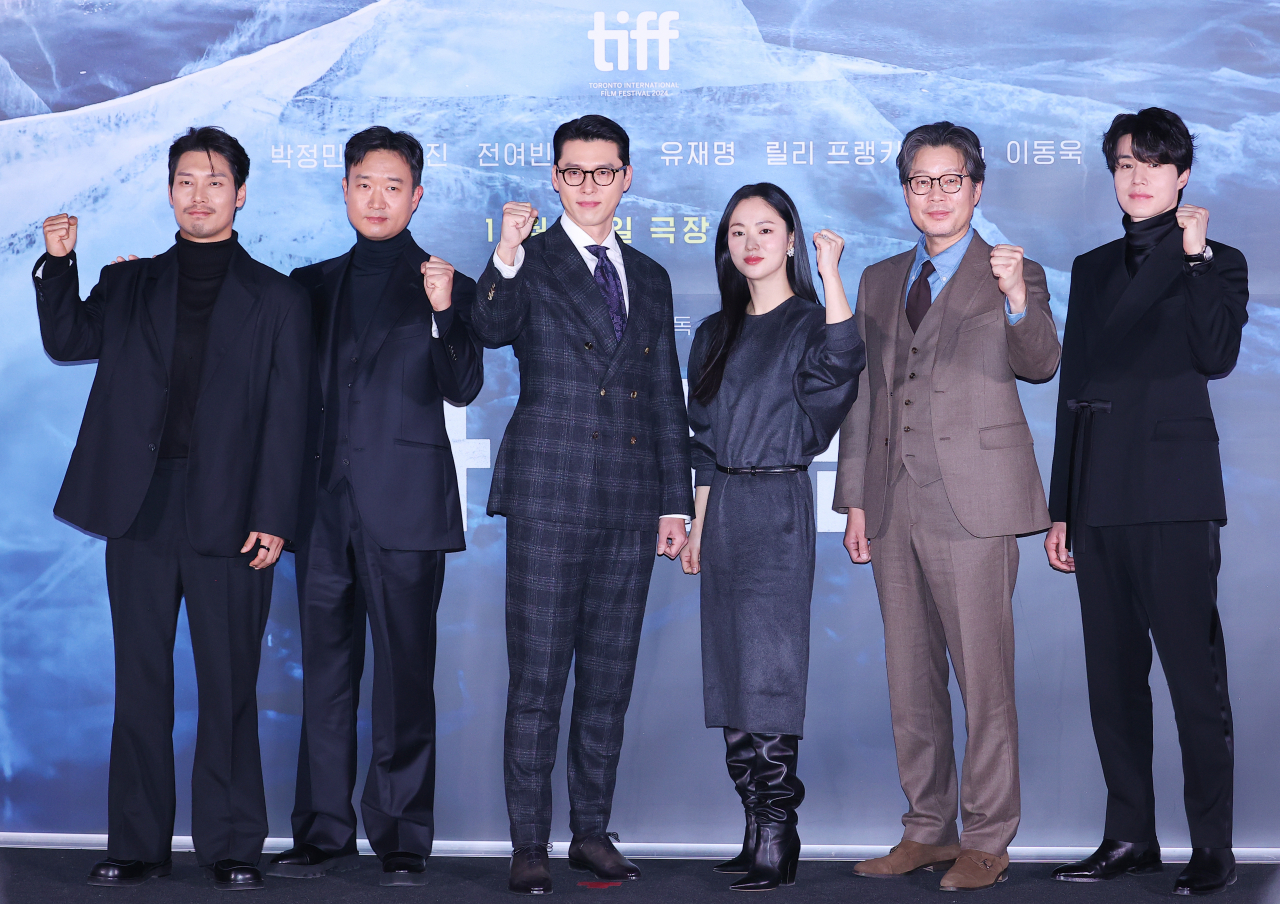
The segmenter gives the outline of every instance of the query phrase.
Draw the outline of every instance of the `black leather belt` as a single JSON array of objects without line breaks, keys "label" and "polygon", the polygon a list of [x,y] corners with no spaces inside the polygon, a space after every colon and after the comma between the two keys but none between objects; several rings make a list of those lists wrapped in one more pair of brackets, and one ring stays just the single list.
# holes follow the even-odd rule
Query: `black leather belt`
[{"label": "black leather belt", "polygon": [[1082,524],[1086,516],[1087,498],[1085,491],[1088,480],[1088,470],[1091,446],[1093,418],[1097,412],[1110,413],[1112,406],[1111,402],[1104,400],[1072,400],[1066,402],[1068,409],[1076,414],[1073,426],[1067,488],[1068,503],[1065,540],[1068,551],[1072,549],[1074,526],[1078,520]]},{"label": "black leather belt", "polygon": [[782,474],[804,472],[808,470],[808,465],[765,466],[741,468],[735,468],[727,467],[717,464],[716,469],[724,474],[736,475]]}]

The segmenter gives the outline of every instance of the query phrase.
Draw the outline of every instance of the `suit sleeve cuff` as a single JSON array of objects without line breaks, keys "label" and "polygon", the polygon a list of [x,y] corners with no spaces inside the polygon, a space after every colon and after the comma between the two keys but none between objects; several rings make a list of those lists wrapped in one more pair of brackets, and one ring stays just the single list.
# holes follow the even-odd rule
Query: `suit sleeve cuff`
[{"label": "suit sleeve cuff", "polygon": [[54,279],[67,274],[73,269],[75,262],[75,252],[73,251],[67,255],[59,257],[48,254],[44,255],[32,275],[40,279]]},{"label": "suit sleeve cuff", "polygon": [[492,261],[495,267],[502,276],[506,279],[510,279],[516,276],[524,261],[525,257],[523,246],[519,246],[516,251],[514,264],[509,266],[499,258],[496,248],[492,257]]},{"label": "suit sleeve cuff", "polygon": [[453,324],[454,316],[454,309],[452,305],[443,311],[432,311],[432,337],[437,339],[441,338],[448,333]]}]

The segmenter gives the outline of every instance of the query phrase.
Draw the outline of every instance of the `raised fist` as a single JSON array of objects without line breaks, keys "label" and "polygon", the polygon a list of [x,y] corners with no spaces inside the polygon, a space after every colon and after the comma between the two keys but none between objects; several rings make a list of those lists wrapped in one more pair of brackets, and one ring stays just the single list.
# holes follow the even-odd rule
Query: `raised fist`
[{"label": "raised fist", "polygon": [[433,310],[438,312],[443,311],[450,307],[454,273],[455,269],[452,265],[437,257],[433,257],[421,264],[421,269],[424,279],[424,289]]},{"label": "raised fist", "polygon": [[990,263],[993,276],[997,279],[999,290],[1008,298],[1011,312],[1017,315],[1026,309],[1026,289],[1023,273],[1024,251],[1022,247],[1005,244],[998,244],[992,248],[990,255]]},{"label": "raised fist", "polygon": [[45,219],[43,226],[43,232],[47,254],[56,257],[64,257],[70,254],[75,247],[77,235],[77,217],[62,213]]},{"label": "raised fist", "polygon": [[516,250],[530,234],[538,217],[538,211],[529,202],[507,202],[503,207],[503,213],[500,238],[497,251],[500,259],[509,265],[514,265]]}]

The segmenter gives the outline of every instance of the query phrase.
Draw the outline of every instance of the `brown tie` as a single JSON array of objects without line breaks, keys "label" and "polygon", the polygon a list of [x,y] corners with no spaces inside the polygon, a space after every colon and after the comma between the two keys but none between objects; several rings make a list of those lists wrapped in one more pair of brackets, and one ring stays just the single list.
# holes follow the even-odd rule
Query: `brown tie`
[{"label": "brown tie", "polygon": [[923,265],[920,274],[912,285],[908,294],[906,305],[906,316],[913,333],[917,331],[920,324],[931,307],[931,287],[927,278],[936,271],[931,261],[927,260]]}]

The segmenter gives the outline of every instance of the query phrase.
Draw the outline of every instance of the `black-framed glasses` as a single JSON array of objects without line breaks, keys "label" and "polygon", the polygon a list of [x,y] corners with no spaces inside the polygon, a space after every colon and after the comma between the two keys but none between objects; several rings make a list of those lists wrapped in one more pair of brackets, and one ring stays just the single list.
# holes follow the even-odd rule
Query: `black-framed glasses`
[{"label": "black-framed glasses", "polygon": [[555,167],[556,171],[569,186],[579,186],[584,183],[587,172],[590,172],[593,180],[597,186],[608,186],[614,181],[616,174],[623,172],[628,167],[624,165],[618,168],[600,167],[589,171],[574,167],[565,168]]},{"label": "black-framed glasses", "polygon": [[952,194],[957,193],[961,188],[965,179],[971,177],[965,174],[951,174],[944,174],[938,177],[921,176],[912,176],[906,181],[913,194],[926,195],[931,191],[934,183],[938,184],[945,193]]}]

